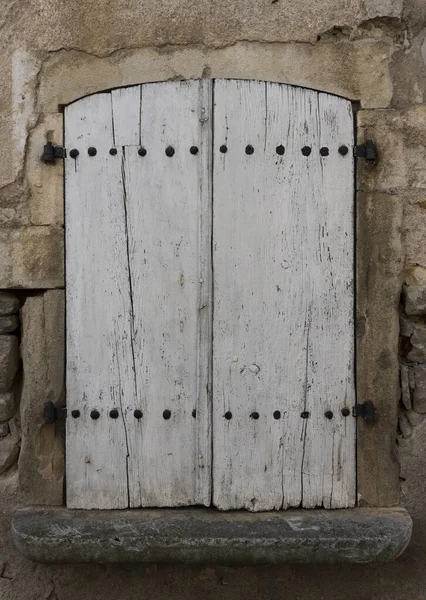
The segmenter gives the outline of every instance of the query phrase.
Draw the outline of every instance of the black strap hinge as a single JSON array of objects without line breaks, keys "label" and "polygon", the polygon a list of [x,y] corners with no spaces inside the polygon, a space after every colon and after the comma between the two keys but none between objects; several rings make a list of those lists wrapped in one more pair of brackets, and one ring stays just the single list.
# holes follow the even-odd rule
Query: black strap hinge
[{"label": "black strap hinge", "polygon": [[370,424],[374,424],[376,420],[375,407],[372,401],[368,401],[358,404],[353,407],[353,417],[362,417],[366,423]]},{"label": "black strap hinge", "polygon": [[46,163],[54,163],[57,158],[66,158],[66,148],[59,146],[55,146],[52,142],[48,142],[48,143],[44,145],[44,151],[41,157],[41,160]]},{"label": "black strap hinge", "polygon": [[359,158],[363,158],[367,160],[373,161],[377,159],[377,151],[375,143],[370,139],[365,141],[365,143],[358,145],[354,148],[354,156]]},{"label": "black strap hinge", "polygon": [[51,424],[55,423],[58,419],[62,419],[66,417],[67,413],[67,409],[64,407],[58,407],[53,404],[54,403],[50,401],[46,402],[44,410],[44,420],[45,424]]}]

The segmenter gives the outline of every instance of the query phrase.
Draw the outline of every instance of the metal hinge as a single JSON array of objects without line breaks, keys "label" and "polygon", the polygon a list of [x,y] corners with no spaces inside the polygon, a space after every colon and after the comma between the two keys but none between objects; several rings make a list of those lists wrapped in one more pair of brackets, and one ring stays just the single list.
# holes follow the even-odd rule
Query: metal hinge
[{"label": "metal hinge", "polygon": [[44,420],[45,424],[51,424],[55,423],[59,419],[64,419],[67,415],[67,409],[64,407],[57,407],[50,401],[46,402],[44,410]]},{"label": "metal hinge", "polygon": [[375,423],[376,419],[375,411],[375,407],[372,401],[367,401],[360,404],[356,404],[353,408],[353,417],[362,417],[366,423],[373,424]]},{"label": "metal hinge", "polygon": [[354,156],[360,158],[364,158],[365,160],[369,160],[373,161],[377,159],[377,151],[375,143],[371,140],[366,140],[365,143],[355,146],[354,151]]},{"label": "metal hinge", "polygon": [[57,158],[62,158],[62,159],[66,158],[66,148],[59,146],[55,146],[52,142],[48,142],[48,143],[44,145],[44,151],[41,157],[41,160],[46,163],[54,163]]}]

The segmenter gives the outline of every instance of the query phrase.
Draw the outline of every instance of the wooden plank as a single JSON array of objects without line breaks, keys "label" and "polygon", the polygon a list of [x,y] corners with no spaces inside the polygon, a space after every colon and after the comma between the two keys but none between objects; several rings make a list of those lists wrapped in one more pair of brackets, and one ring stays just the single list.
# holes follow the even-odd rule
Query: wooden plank
[{"label": "wooden plank", "polygon": [[141,109],[141,86],[131,86],[133,87],[119,88],[111,91],[112,106],[113,128],[114,146],[140,145],[141,141],[140,121]]},{"label": "wooden plank", "polygon": [[[67,348],[67,404],[70,416],[67,420],[67,505],[72,508],[124,508],[128,506],[127,464],[128,447],[126,427],[123,418],[123,403],[132,401],[135,394],[132,359],[130,320],[131,309],[126,247],[126,236],[120,149],[116,156],[111,156],[108,151],[113,144],[111,98],[110,94],[98,94],[86,98],[65,108],[65,142],[68,148],[77,148],[80,153],[77,159],[67,158],[65,165],[66,248]],[[87,150],[90,145],[97,149],[97,156],[88,156]],[[108,415],[113,408],[119,412],[119,418],[113,419]],[[90,415],[93,410],[99,411],[99,419],[93,419]],[[73,410],[80,410],[80,416],[76,419],[71,416]]]},{"label": "wooden plank", "polygon": [[[209,369],[211,346],[211,229],[210,114],[211,95],[209,81],[191,81],[142,85],[141,142],[146,150],[146,156],[140,156],[135,148],[125,148],[124,165],[134,319],[134,353],[136,380],[140,409],[142,413],[137,451],[143,458],[139,464],[139,472],[129,477],[131,506],[178,506],[194,504],[210,505],[211,463]],[[174,156],[166,156],[166,147],[174,148]],[[190,154],[190,146],[197,146],[198,154]],[[170,411],[170,419],[163,418],[163,411]]]},{"label": "wooden plank", "polygon": [[[215,81],[215,115],[213,251],[214,277],[213,421],[214,433],[213,503],[221,509],[263,510],[291,506],[346,506],[354,503],[354,421],[342,417],[339,409],[354,402],[352,365],[353,333],[352,306],[353,259],[352,208],[353,197],[352,157],[344,159],[336,151],[341,142],[350,145],[352,123],[347,101],[327,96],[321,102],[316,92],[275,84]],[[319,151],[324,140],[329,140],[330,156],[321,158]],[[253,155],[244,154],[246,143],[255,146]],[[217,147],[227,143],[228,153],[220,155]],[[276,146],[285,145],[285,155],[277,155]],[[333,410],[334,418],[327,421],[323,412]],[[303,156],[302,147],[311,146],[311,155]],[[275,410],[282,412],[279,420],[272,417]],[[249,418],[254,410],[260,414],[258,419]],[[340,116],[337,120],[331,116],[338,108]],[[232,419],[223,418],[226,411],[232,412]]]},{"label": "wooden plank", "polygon": [[[355,405],[354,372],[354,254],[353,158],[339,154],[338,149],[342,144],[353,147],[353,116],[350,102],[334,96],[318,93],[317,98],[311,97],[313,116],[312,125],[313,153],[317,158],[314,164],[318,173],[310,173],[313,210],[308,213],[310,221],[309,241],[312,245],[313,258],[311,276],[314,283],[310,339],[311,343],[311,388],[309,392],[312,409],[304,447],[303,480],[303,505],[309,508],[322,505],[326,508],[340,508],[355,505],[355,436],[356,422],[352,416],[345,418],[341,413],[342,408]],[[326,411],[333,412],[333,419],[323,419]],[[321,148],[329,150],[329,156],[320,156]]]},{"label": "wooden plank", "polygon": [[[265,264],[265,257],[272,258],[268,242],[276,235],[274,223],[278,216],[273,210],[275,206],[266,203],[265,157],[266,129],[265,83],[256,82],[216,80],[214,89],[215,123],[214,175],[213,260],[214,272],[213,423],[214,437],[213,441],[214,473],[213,478],[214,504],[221,509],[245,508],[249,510],[264,510],[281,507],[282,499],[280,424],[273,416],[274,410],[282,409],[275,394],[279,397],[280,376],[273,361],[265,338],[274,330],[272,342],[276,346],[276,316],[272,317],[270,301],[272,292],[276,297],[278,280],[271,282],[271,273]],[[245,150],[249,143],[255,152],[249,156]],[[220,145],[227,145],[227,153],[219,152]],[[258,420],[251,417],[253,412],[259,413]],[[229,411],[233,416],[228,420],[224,415]],[[275,271],[282,267],[273,263]]]}]

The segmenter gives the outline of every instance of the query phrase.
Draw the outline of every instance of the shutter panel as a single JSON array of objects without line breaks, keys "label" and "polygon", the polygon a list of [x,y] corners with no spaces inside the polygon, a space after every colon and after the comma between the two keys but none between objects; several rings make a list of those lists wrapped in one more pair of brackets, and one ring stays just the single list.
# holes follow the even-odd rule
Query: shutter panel
[{"label": "shutter panel", "polygon": [[[86,98],[66,108],[65,137],[68,148],[78,148],[80,153],[77,159],[66,159],[66,281],[67,295],[66,312],[67,334],[67,403],[69,415],[67,423],[67,504],[72,508],[123,508],[128,506],[127,460],[128,444],[125,421],[127,410],[135,401],[131,338],[131,303],[127,254],[126,226],[121,165],[122,149],[115,157],[108,153],[113,144],[111,94],[100,94]],[[97,155],[89,157],[87,151],[89,147],[97,147]],[[120,418],[109,418],[109,411],[119,410]],[[82,413],[76,418],[71,416],[74,409]],[[95,419],[89,415],[96,410],[100,416]]]},{"label": "shutter panel", "polygon": [[[211,462],[209,372],[210,354],[211,225],[209,152],[210,148],[210,82],[175,82],[138,87],[91,96],[66,108],[66,145],[80,150],[78,159],[66,161],[67,297],[68,329],[67,387],[69,411],[80,409],[81,417],[67,420],[68,505],[77,508],[120,508],[126,506],[173,506],[210,503]],[[97,156],[87,156],[88,146],[96,147]],[[113,420],[109,415],[111,409],[119,410],[119,417]],[[164,152],[169,145],[176,150],[171,158]],[[146,156],[139,155],[139,139],[146,150]],[[97,420],[89,416],[94,408],[101,414]],[[198,147],[198,154],[190,154],[190,146]],[[134,417],[134,410],[141,410],[142,418]],[[118,145],[115,157],[108,151]]]},{"label": "shutter panel", "polygon": [[[206,80],[145,84],[87,97],[67,107],[65,115],[66,161],[67,377],[67,504],[74,508],[116,508],[150,506],[214,505],[223,510],[243,508],[256,511],[302,506],[346,507],[355,503],[355,420],[340,411],[355,404],[353,366],[354,339],[353,320],[354,243],[353,224],[353,156],[339,152],[339,146],[353,147],[351,103],[338,97],[291,86],[254,81]],[[76,159],[68,156],[72,147],[80,151]]]},{"label": "shutter panel", "polygon": [[[351,106],[347,101],[309,90],[260,82],[216,80],[214,89],[215,109],[213,252],[214,279],[213,370],[213,474],[214,504],[222,509],[268,510],[291,506],[353,506],[355,499],[355,421],[341,416],[341,408],[354,404],[353,359],[353,158],[338,154],[339,144],[353,145]],[[335,414],[330,421],[323,415],[329,409]],[[329,156],[319,154],[322,147],[329,148]],[[226,153],[216,151],[223,143],[228,149]],[[302,154],[303,147],[309,147],[310,155]]]}]

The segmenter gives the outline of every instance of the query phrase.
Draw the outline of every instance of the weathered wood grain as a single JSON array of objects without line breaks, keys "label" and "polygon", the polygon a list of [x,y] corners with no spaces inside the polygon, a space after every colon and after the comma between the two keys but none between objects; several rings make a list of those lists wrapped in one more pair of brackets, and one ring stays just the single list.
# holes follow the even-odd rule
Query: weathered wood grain
[{"label": "weathered wood grain", "polygon": [[113,136],[115,146],[139,145],[141,140],[141,131],[140,127],[141,111],[141,92],[142,86],[131,86],[133,87],[120,88],[111,91],[113,127]]},{"label": "weathered wood grain", "polygon": [[[342,417],[341,409],[355,404],[353,373],[353,292],[354,268],[353,199],[353,156],[338,153],[340,145],[353,146],[351,103],[337,97],[280,84],[248,81],[218,80],[204,80],[137,85],[86,98],[66,108],[66,147],[79,149],[79,157],[66,160],[67,321],[67,390],[69,411],[81,410],[81,417],[67,419],[67,505],[76,508],[115,508],[149,506],[215,505],[221,509],[271,510],[293,506],[337,508],[355,505],[355,419]],[[95,157],[86,153],[89,146],[97,148]],[[100,418],[91,419],[90,411],[99,410]],[[108,416],[116,408],[118,419]]]},{"label": "weathered wood grain", "polygon": [[[135,395],[130,330],[131,303],[126,248],[126,231],[121,172],[121,149],[115,157],[108,153],[113,144],[111,100],[110,94],[98,94],[84,99],[67,107],[65,117],[65,141],[68,148],[77,148],[80,153],[77,159],[67,158],[65,167],[66,187],[66,244],[67,402],[69,417],[67,421],[67,505],[72,508],[123,508],[128,506],[128,489],[127,466],[128,442],[123,415],[123,404],[131,403]],[[87,147],[97,147],[97,156],[88,156]],[[116,419],[109,418],[109,411],[117,409],[120,416]],[[91,418],[90,414],[93,409],[101,413],[98,419]],[[73,410],[79,410],[81,414],[77,419],[71,416]]]},{"label": "weathered wood grain", "polygon": [[[209,168],[211,120],[205,120],[210,117],[210,83],[205,81],[164,83],[142,86],[141,133],[146,156],[140,156],[135,147],[126,147],[123,167],[125,177],[130,266],[134,314],[133,343],[137,391],[143,416],[139,422],[140,432],[135,450],[142,458],[139,471],[129,478],[131,506],[175,506],[195,504],[209,505],[211,482],[210,404],[209,379],[211,343],[211,262],[210,257],[211,235],[211,172]],[[174,148],[173,156],[166,156],[166,148]],[[198,148],[198,154],[190,154],[191,145]],[[169,420],[163,417],[165,409],[171,412]]]},{"label": "weathered wood grain", "polygon": [[[215,107],[214,197],[213,238],[214,291],[213,406],[214,504],[222,509],[242,508],[260,510],[292,506],[352,506],[355,500],[354,421],[341,416],[340,409],[353,404],[353,158],[338,154],[339,144],[352,144],[352,122],[349,102],[309,90],[259,82],[229,82],[216,80],[214,89]],[[320,148],[327,145],[330,155],[321,157]],[[222,143],[229,147],[224,155],[217,151]],[[334,411],[331,421],[324,416],[326,409]],[[246,154],[246,144],[254,146],[254,154]],[[276,153],[279,145],[286,147],[283,156]],[[304,157],[302,147],[309,146],[311,153]],[[272,415],[277,409],[282,414],[278,420]],[[249,417],[254,411],[259,414],[258,420]],[[223,417],[228,410],[233,419]]]}]

